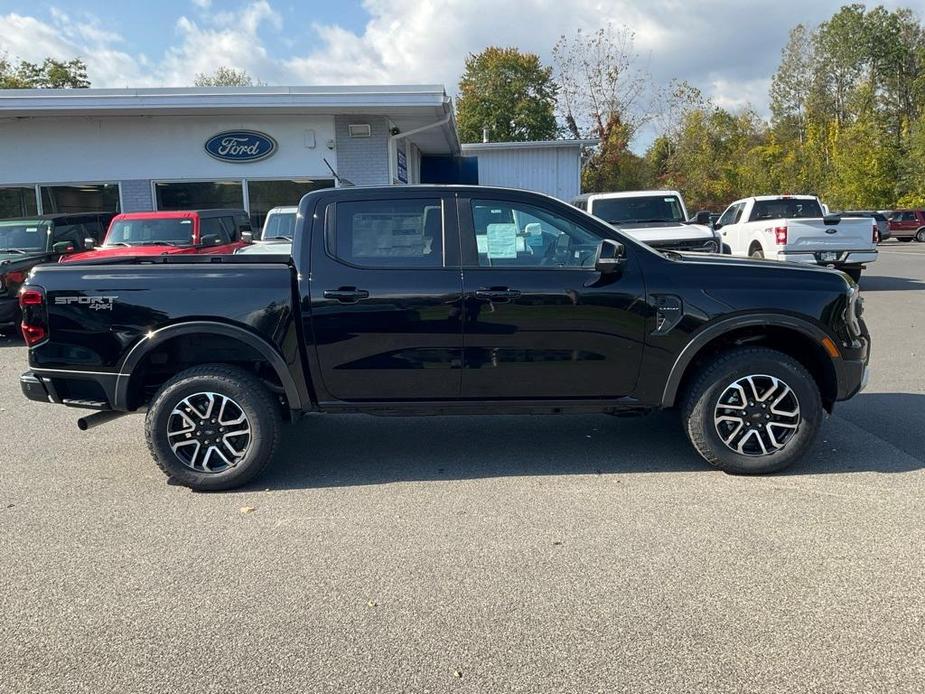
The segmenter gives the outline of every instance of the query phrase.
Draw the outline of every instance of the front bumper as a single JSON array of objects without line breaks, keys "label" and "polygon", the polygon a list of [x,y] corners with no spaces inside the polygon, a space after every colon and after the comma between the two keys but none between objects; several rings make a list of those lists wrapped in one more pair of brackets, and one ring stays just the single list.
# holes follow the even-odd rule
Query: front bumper
[{"label": "front bumper", "polygon": [[835,367],[838,386],[836,399],[840,401],[850,399],[863,390],[868,384],[871,372],[869,364],[870,352],[870,337],[866,334],[859,341],[856,347],[849,348],[841,347],[842,358],[832,359]]},{"label": "front bumper", "polygon": [[719,253],[722,249],[722,244],[716,239],[706,239],[701,236],[696,238],[659,241],[642,241],[656,250],[668,250],[690,252],[713,253]]}]

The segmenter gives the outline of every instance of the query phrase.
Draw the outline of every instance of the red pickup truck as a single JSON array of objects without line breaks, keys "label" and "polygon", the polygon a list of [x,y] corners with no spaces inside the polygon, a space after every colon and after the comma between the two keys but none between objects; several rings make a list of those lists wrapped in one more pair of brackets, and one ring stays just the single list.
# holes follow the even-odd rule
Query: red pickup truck
[{"label": "red pickup truck", "polygon": [[182,254],[232,254],[239,248],[251,242],[252,233],[250,219],[244,209],[213,209],[205,210],[143,212],[121,214],[114,217],[102,245],[96,248],[87,240],[91,250],[62,256],[61,262],[123,256]]}]

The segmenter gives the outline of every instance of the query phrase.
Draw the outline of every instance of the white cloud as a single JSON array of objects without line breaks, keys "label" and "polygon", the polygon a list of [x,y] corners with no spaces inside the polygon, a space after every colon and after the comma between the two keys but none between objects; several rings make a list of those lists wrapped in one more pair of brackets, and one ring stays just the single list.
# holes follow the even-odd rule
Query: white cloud
[{"label": "white cloud", "polygon": [[[686,79],[724,106],[735,107],[750,103],[763,113],[767,106],[767,87],[790,28],[797,22],[816,23],[831,15],[844,0],[823,0],[814,4],[796,0],[700,0],[691,4],[670,0],[364,0],[369,20],[358,33],[334,24],[289,27],[268,0],[250,0],[239,12],[197,12],[195,17],[181,16],[176,20],[174,36],[159,57],[130,53],[120,33],[90,15],[51,9],[49,21],[16,14],[0,15],[0,50],[27,59],[83,57],[94,86],[189,85],[197,72],[209,72],[221,65],[247,70],[253,77],[279,84],[442,83],[454,94],[466,55],[490,45],[513,46],[538,53],[547,63],[558,36],[581,28],[591,32],[611,20],[634,30],[641,65],[653,75],[653,89],[673,78]],[[268,46],[285,47],[289,55],[281,59],[268,52]],[[210,8],[212,0],[190,0],[198,11]]]}]

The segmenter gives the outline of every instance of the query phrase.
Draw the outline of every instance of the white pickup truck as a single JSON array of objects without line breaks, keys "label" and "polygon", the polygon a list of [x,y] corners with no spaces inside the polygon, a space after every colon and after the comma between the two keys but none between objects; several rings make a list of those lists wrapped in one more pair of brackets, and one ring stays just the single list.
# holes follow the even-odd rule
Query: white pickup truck
[{"label": "white pickup truck", "polygon": [[620,229],[637,240],[654,248],[682,251],[719,252],[723,250],[717,234],[709,225],[709,213],[701,213],[702,219],[690,220],[682,197],[678,191],[624,191],[581,195],[572,200],[573,205]]},{"label": "white pickup truck", "polygon": [[860,217],[852,218],[826,214],[826,209],[815,196],[796,195],[750,197],[734,202],[724,212],[714,226],[721,235],[723,244],[730,247],[733,255],[817,264],[842,270],[857,282],[865,265],[877,261],[876,230],[875,220]]}]

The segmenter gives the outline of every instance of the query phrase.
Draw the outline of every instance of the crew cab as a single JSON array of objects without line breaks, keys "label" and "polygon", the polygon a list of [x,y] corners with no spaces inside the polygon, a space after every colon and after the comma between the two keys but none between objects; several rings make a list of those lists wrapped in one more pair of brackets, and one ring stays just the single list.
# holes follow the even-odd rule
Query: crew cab
[{"label": "crew cab", "polygon": [[114,214],[103,212],[90,212],[86,213],[40,215],[31,217],[0,220],[0,330],[19,324],[18,292],[32,268],[40,263],[54,261],[83,247],[87,237],[98,243],[103,237]]},{"label": "crew cab", "polygon": [[724,250],[717,235],[709,222],[709,212],[699,213],[699,218],[690,219],[682,196],[676,191],[623,191],[580,195],[573,200],[572,204],[618,228],[634,238],[654,248],[683,251],[720,252]]},{"label": "crew cab", "polygon": [[868,218],[851,218],[828,215],[817,197],[805,195],[783,195],[751,197],[736,201],[727,208],[715,225],[734,255],[820,265],[845,271],[857,282],[865,265],[877,260],[878,231],[876,221]]},{"label": "crew cab", "polygon": [[759,473],[781,469],[806,454],[834,402],[852,397],[866,382],[869,342],[857,286],[843,274],[822,268],[653,249],[599,219],[555,199],[529,192],[473,186],[405,186],[330,189],[308,193],[300,202],[291,255],[138,256],[39,266],[20,294],[30,369],[20,377],[23,394],[33,400],[96,411],[77,421],[83,430],[131,412],[145,412],[146,440],[156,463],[177,483],[204,490],[237,487],[260,473],[273,457],[284,419],[324,412],[390,415],[607,413],[636,414],[678,407],[691,444],[710,464],[732,473]]},{"label": "crew cab", "polygon": [[249,216],[243,209],[213,209],[205,210],[140,212],[121,214],[113,218],[102,247],[94,247],[89,239],[86,246],[92,249],[85,252],[62,257],[61,262],[70,262],[92,258],[96,259],[125,256],[187,254],[228,254],[251,242],[252,232]]},{"label": "crew cab", "polygon": [[893,212],[889,220],[889,225],[892,236],[900,241],[908,242],[914,240],[925,243],[925,210],[919,209],[901,209]]}]

